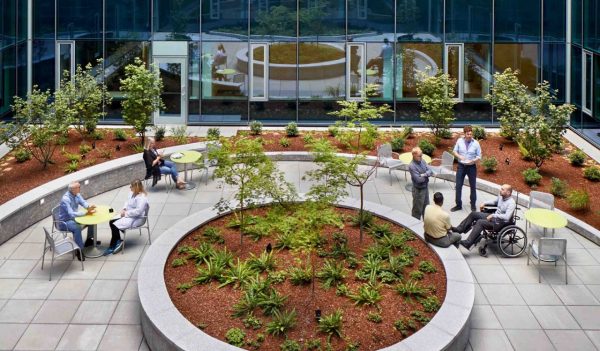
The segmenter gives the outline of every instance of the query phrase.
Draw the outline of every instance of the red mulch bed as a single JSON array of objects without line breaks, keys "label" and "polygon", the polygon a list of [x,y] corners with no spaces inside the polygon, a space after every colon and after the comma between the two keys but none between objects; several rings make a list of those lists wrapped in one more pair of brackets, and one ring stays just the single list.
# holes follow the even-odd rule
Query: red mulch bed
[{"label": "red mulch bed", "polygon": [[[412,311],[422,310],[422,305],[415,300],[407,302],[390,286],[386,286],[380,290],[383,297],[380,303],[382,323],[376,324],[365,319],[369,312],[378,310],[374,307],[357,307],[349,298],[336,296],[334,287],[324,291],[319,281],[315,281],[315,291],[313,296],[311,285],[301,286],[293,286],[288,279],[284,282],[273,286],[282,294],[289,296],[284,309],[297,309],[297,324],[286,336],[301,343],[311,339],[320,339],[324,347],[328,336],[318,331],[318,325],[315,319],[315,310],[321,308],[323,315],[331,313],[338,309],[343,311],[343,340],[332,336],[331,341],[334,350],[343,350],[348,342],[360,342],[360,350],[375,350],[397,343],[403,339],[402,335],[394,329],[393,324],[399,318],[409,316]],[[218,283],[194,286],[185,293],[179,292],[176,287],[181,283],[191,282],[198,272],[191,260],[184,266],[173,268],[170,263],[176,258],[183,257],[176,251],[179,246],[197,246],[201,241],[204,225],[185,237],[170,254],[165,271],[165,278],[168,291],[176,307],[193,325],[202,325],[203,331],[222,340],[229,329],[236,327],[246,331],[246,339],[256,340],[256,334],[261,333],[266,336],[265,342],[261,345],[260,350],[280,350],[279,345],[286,339],[282,336],[277,337],[266,334],[265,325],[271,320],[259,311],[253,314],[263,321],[263,327],[257,331],[244,327],[242,319],[232,317],[232,306],[241,298],[242,292],[229,286],[218,288]],[[226,244],[214,246],[221,249],[225,247],[243,260],[249,257],[251,253],[259,255],[270,241],[275,243],[273,238],[263,238],[256,243],[246,236],[241,249],[239,231],[225,226],[233,217],[229,215],[210,222],[208,225],[220,228]],[[418,251],[419,255],[414,258],[413,268],[407,267],[404,272],[404,276],[417,267],[421,260],[430,260],[437,269],[437,273],[427,273],[421,282],[423,286],[433,286],[440,303],[444,301],[446,290],[446,278],[443,266],[436,254],[421,240],[417,239],[406,243]],[[375,241],[368,235],[364,234],[363,243],[359,242],[359,229],[348,224],[342,231],[348,236],[348,246],[360,260],[362,252]],[[306,263],[307,257],[305,253],[293,253],[289,250],[275,251],[278,264],[277,270],[298,265],[297,258]],[[354,270],[350,271],[344,282],[354,293],[363,282],[354,279]],[[327,240],[327,249],[330,250],[332,234],[340,230],[334,227],[326,227],[322,233]],[[313,266],[317,268],[322,267],[323,259],[314,254],[312,258]],[[337,209],[344,215],[355,215],[357,211],[345,209]],[[254,215],[264,215],[266,208],[251,210]],[[397,233],[405,228],[392,224],[392,230]],[[376,222],[383,223],[382,219],[377,218]],[[431,318],[435,313],[426,313]]]}]

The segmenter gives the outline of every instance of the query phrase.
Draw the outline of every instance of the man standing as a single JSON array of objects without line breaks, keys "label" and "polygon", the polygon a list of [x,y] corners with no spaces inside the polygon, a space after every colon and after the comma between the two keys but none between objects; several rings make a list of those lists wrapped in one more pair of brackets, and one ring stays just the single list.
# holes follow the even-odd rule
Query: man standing
[{"label": "man standing", "polygon": [[463,128],[464,133],[464,137],[459,139],[456,143],[453,152],[454,156],[459,159],[456,177],[456,192],[455,199],[456,205],[450,210],[454,212],[462,209],[462,191],[465,175],[469,178],[470,193],[471,211],[476,211],[476,179],[477,171],[476,162],[481,159],[481,149],[479,144],[473,137],[472,127],[468,125]]},{"label": "man standing", "polygon": [[496,211],[492,214],[480,212],[472,212],[455,228],[451,229],[458,233],[465,233],[471,230],[469,237],[465,240],[461,240],[460,244],[468,250],[479,240],[483,229],[494,229],[499,230],[510,222],[516,208],[516,201],[511,197],[512,191],[512,185],[505,184],[501,186],[498,198],[484,203],[480,207],[480,211],[486,206],[497,206]]},{"label": "man standing", "polygon": [[[93,244],[93,237],[88,229],[87,239],[84,245],[81,232],[83,227],[73,219],[95,212],[96,205],[89,205],[83,198],[80,193],[80,183],[78,182],[69,183],[68,190],[62,197],[59,208],[58,219],[61,222],[58,229],[72,232],[75,241],[82,250],[84,246],[92,246]],[[80,205],[86,209],[86,211],[77,211]],[[80,257],[78,252],[76,252],[78,259],[81,260],[85,258]]]},{"label": "man standing", "polygon": [[449,213],[443,210],[442,207],[444,198],[440,192],[436,192],[433,196],[434,204],[426,206],[424,213],[424,231],[425,240],[433,245],[445,248],[455,244],[456,248],[461,238],[460,234],[449,232],[451,225]]},{"label": "man standing", "polygon": [[429,204],[428,191],[428,187],[429,177],[433,175],[433,172],[422,158],[422,150],[418,147],[412,148],[412,155],[413,159],[409,165],[409,170],[412,182],[412,195],[413,199],[412,216],[418,219],[421,219],[425,206]]}]

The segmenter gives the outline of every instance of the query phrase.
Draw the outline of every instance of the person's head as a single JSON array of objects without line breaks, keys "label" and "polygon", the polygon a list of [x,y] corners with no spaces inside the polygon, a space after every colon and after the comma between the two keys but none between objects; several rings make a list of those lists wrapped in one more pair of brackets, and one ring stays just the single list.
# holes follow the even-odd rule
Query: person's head
[{"label": "person's head", "polygon": [[385,44],[389,44],[389,42],[388,38],[384,38],[383,41]]},{"label": "person's head", "polygon": [[147,137],[146,140],[145,147],[143,147],[147,150],[154,149],[155,147],[155,139],[151,137]]},{"label": "person's head", "polygon": [[471,140],[473,135],[472,128],[472,126],[471,125],[467,125],[463,127],[464,136],[466,140]]},{"label": "person's head", "polygon": [[218,50],[225,52],[225,49],[223,44],[221,42],[218,46]]},{"label": "person's head", "polygon": [[435,192],[433,196],[433,200],[436,205],[441,206],[443,205],[443,202],[444,198],[442,193],[438,192]]},{"label": "person's head", "polygon": [[70,192],[74,195],[78,195],[80,192],[80,183],[78,182],[73,182],[69,184],[68,187],[69,192]]},{"label": "person's head", "polygon": [[411,152],[414,161],[420,162],[422,158],[422,150],[418,147],[414,147]]},{"label": "person's head", "polygon": [[130,185],[130,188],[134,195],[134,196],[140,194],[138,193],[142,193],[146,194],[145,189],[144,191],[143,183],[139,179],[133,180]]},{"label": "person's head", "polygon": [[503,184],[500,189],[500,195],[504,198],[511,196],[512,192],[512,186],[508,184]]}]

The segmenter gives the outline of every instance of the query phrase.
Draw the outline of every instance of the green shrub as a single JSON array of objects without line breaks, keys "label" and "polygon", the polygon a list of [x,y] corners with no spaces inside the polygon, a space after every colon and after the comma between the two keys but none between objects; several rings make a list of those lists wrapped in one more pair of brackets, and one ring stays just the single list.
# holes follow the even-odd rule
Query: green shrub
[{"label": "green shrub", "polygon": [[586,178],[592,181],[600,181],[600,167],[598,166],[591,166],[586,168],[585,168],[583,173],[585,178]]},{"label": "green shrub", "polygon": [[303,142],[308,145],[313,143],[315,138],[314,137],[312,133],[307,132],[307,133],[303,135]]},{"label": "green shrub", "polygon": [[567,192],[568,185],[567,182],[555,177],[552,177],[551,182],[550,192],[555,196],[558,197],[565,197]]},{"label": "green shrub", "polygon": [[344,350],[345,351],[358,351],[360,346],[360,344],[359,342],[347,341],[348,342]]},{"label": "green shrub", "polygon": [[369,313],[366,319],[374,323],[381,323],[382,321],[382,317],[380,313],[376,312],[369,312]]},{"label": "green shrub", "polygon": [[415,320],[420,322],[424,324],[428,323],[430,320],[430,319],[426,314],[421,311],[417,310],[411,312],[411,315]]},{"label": "green shrub", "polygon": [[586,157],[587,155],[581,150],[575,150],[568,155],[568,158],[570,162],[573,166],[581,166],[585,163]]},{"label": "green shrub", "polygon": [[374,221],[374,218],[372,213],[368,211],[364,210],[360,212],[352,218],[352,225],[355,226],[359,226],[362,224],[364,228],[365,227],[370,227]]},{"label": "green shrub", "polygon": [[308,340],[307,340],[304,346],[307,351],[317,350],[321,350],[321,344],[322,344],[320,339],[310,339]]},{"label": "green shrub", "polygon": [[289,122],[286,126],[285,130],[288,137],[295,137],[299,135],[299,133],[298,126],[296,122]]},{"label": "green shrub", "polygon": [[187,126],[183,125],[171,128],[171,133],[173,136],[174,141],[178,144],[187,144],[189,139],[190,134],[189,134],[187,130]]},{"label": "green shrub", "polygon": [[336,296],[348,296],[350,292],[349,288],[344,284],[339,284],[336,288]]},{"label": "green shrub", "polygon": [[192,283],[187,282],[188,283],[181,283],[177,285],[176,289],[182,293],[188,292],[186,291],[190,289],[195,285]]},{"label": "green shrub", "polygon": [[350,294],[349,298],[354,301],[356,305],[376,305],[382,298],[381,294],[379,291],[378,287],[371,284],[364,284],[359,287],[357,294]]},{"label": "green shrub", "polygon": [[289,274],[290,282],[294,285],[302,285],[310,283],[312,280],[312,275],[311,268],[309,267],[304,268],[296,267],[292,267],[289,272]]},{"label": "green shrub", "polygon": [[424,274],[422,271],[416,270],[414,270],[409,273],[409,275],[410,279],[417,280],[421,280],[424,278]]},{"label": "green shrub", "polygon": [[297,341],[290,339],[288,339],[281,343],[280,346],[281,351],[301,351],[301,347],[299,343]]},{"label": "green shrub", "polygon": [[122,129],[116,129],[113,131],[114,137],[115,139],[121,141],[126,141],[128,138],[128,136],[126,132]]},{"label": "green shrub", "polygon": [[405,126],[400,133],[400,137],[403,139],[408,139],[412,138],[413,134],[413,127],[409,126]]},{"label": "green shrub", "polygon": [[423,307],[425,312],[434,312],[438,311],[441,305],[440,304],[439,299],[435,296],[433,295],[426,298],[422,299],[421,299],[420,303],[421,303]]},{"label": "green shrub", "polygon": [[69,143],[69,139],[68,136],[64,135],[58,136],[56,143],[63,146],[68,144]]},{"label": "green shrub", "polygon": [[429,156],[432,156],[434,151],[435,151],[435,146],[430,142],[427,140],[423,139],[419,141],[418,145],[420,149],[421,149],[423,153]]},{"label": "green shrub", "polygon": [[394,138],[390,140],[390,144],[393,151],[396,152],[400,152],[403,150],[405,143],[405,139],[398,137],[394,137]]},{"label": "green shrub", "polygon": [[[250,267],[254,270],[259,272],[270,271],[274,271],[276,267],[276,261],[274,256],[272,252],[268,253],[264,250],[259,256],[255,256],[252,252],[248,262]],[[285,279],[285,274],[283,278]],[[281,272],[284,273],[286,272]]]},{"label": "green shrub", "polygon": [[103,149],[98,149],[98,152],[101,158],[110,159],[112,158],[113,154],[113,153],[112,149],[108,148],[101,148]]},{"label": "green shrub", "polygon": [[15,150],[14,153],[15,158],[18,163],[22,163],[26,161],[31,159],[32,155],[30,151],[28,149],[24,148],[19,148]]},{"label": "green shrub", "polygon": [[267,324],[266,328],[266,332],[270,334],[275,336],[284,335],[291,329],[296,325],[296,319],[297,315],[295,310],[282,312],[278,311],[274,312],[272,321]]},{"label": "green shrub", "polygon": [[473,126],[472,129],[473,138],[477,140],[482,140],[486,139],[487,135],[485,128],[481,126]]},{"label": "green shrub", "polygon": [[394,328],[400,332],[403,336],[408,336],[410,330],[417,331],[418,327],[414,320],[410,318],[406,317],[404,317],[394,322]]},{"label": "green shrub", "polygon": [[160,141],[164,139],[166,134],[166,128],[165,126],[161,126],[157,125],[153,127],[154,131],[154,137],[156,141]]},{"label": "green shrub", "polygon": [[329,126],[328,127],[328,132],[330,136],[335,137],[339,134],[340,130],[340,127],[337,125],[331,125]]},{"label": "green shrub", "polygon": [[210,226],[208,226],[204,231],[202,234],[205,239],[206,237],[206,241],[212,243],[216,243],[221,244],[225,243],[225,241],[218,228]]},{"label": "green shrub", "polygon": [[262,122],[256,120],[252,120],[249,125],[250,129],[250,133],[253,135],[258,135],[262,134],[263,125]]},{"label": "green shrub", "polygon": [[79,163],[77,161],[73,161],[71,162],[66,164],[65,169],[64,167],[64,172],[68,174],[68,173],[72,173],[77,171],[79,167]]},{"label": "green shrub", "polygon": [[130,149],[135,153],[142,153],[144,150],[144,145],[136,143],[130,145]]},{"label": "green shrub", "polygon": [[444,139],[451,139],[452,137],[452,133],[450,129],[442,129],[440,130],[440,134],[439,136]]},{"label": "green shrub", "polygon": [[421,272],[428,273],[435,273],[437,270],[431,261],[426,260],[419,262],[419,269]]},{"label": "green shrub", "polygon": [[210,140],[218,140],[220,136],[220,132],[219,128],[216,127],[212,127],[207,130],[207,139]]},{"label": "green shrub", "polygon": [[570,207],[574,210],[580,211],[588,208],[589,204],[589,193],[585,190],[574,190],[569,192],[566,199]]},{"label": "green shrub", "polygon": [[240,347],[244,346],[244,340],[246,336],[246,333],[242,330],[238,328],[232,328],[227,331],[225,336],[228,343],[235,346]]},{"label": "green shrub", "polygon": [[334,312],[330,314],[322,316],[319,321],[318,324],[319,331],[328,334],[328,340],[333,335],[340,337],[342,337],[342,322],[343,318],[342,311],[338,309]]},{"label": "green shrub", "polygon": [[336,285],[343,281],[347,274],[347,271],[344,267],[344,262],[342,261],[332,260],[326,259],[321,269],[317,272],[316,276],[321,280],[324,288],[328,290],[331,286]]},{"label": "green shrub", "polygon": [[287,272],[282,270],[283,271],[269,272],[267,278],[272,284],[279,284],[284,282],[287,278]]},{"label": "green shrub", "polygon": [[497,170],[498,162],[495,156],[490,156],[492,157],[483,157],[482,160],[482,165],[486,173],[493,173]]},{"label": "green shrub", "polygon": [[82,155],[84,155],[90,152],[92,149],[91,145],[90,145],[86,143],[81,143],[79,147],[79,153]]},{"label": "green shrub", "polygon": [[525,183],[529,185],[530,186],[536,186],[540,184],[542,177],[539,173],[539,171],[535,168],[529,168],[522,172],[522,174],[524,178]]},{"label": "green shrub", "polygon": [[284,147],[286,148],[290,146],[290,142],[288,138],[284,137],[280,138],[279,142],[280,146]]},{"label": "green shrub", "polygon": [[366,149],[373,149],[377,140],[379,136],[378,129],[377,131],[377,126],[374,125],[369,123],[366,123],[364,132],[363,132],[360,140],[361,146],[362,146]]},{"label": "green shrub", "polygon": [[172,267],[178,267],[183,266],[187,264],[187,259],[185,258],[177,258],[172,261]]},{"label": "green shrub", "polygon": [[103,140],[105,136],[104,132],[101,130],[95,129],[90,135],[91,138],[95,140]]}]

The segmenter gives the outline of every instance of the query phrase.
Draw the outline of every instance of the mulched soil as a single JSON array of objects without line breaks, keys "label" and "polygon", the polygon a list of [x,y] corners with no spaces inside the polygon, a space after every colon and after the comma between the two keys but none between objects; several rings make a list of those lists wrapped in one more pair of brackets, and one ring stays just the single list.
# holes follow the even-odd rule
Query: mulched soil
[{"label": "mulched soil", "polygon": [[[383,323],[376,324],[365,319],[369,312],[378,310],[374,307],[357,307],[349,298],[336,296],[334,287],[326,291],[317,280],[313,294],[311,285],[301,286],[293,286],[288,280],[274,287],[282,294],[288,296],[284,309],[295,309],[298,317],[296,326],[287,334],[287,338],[302,342],[312,339],[321,339],[322,345],[326,344],[327,336],[318,331],[318,325],[315,319],[315,310],[321,308],[323,315],[331,313],[338,309],[343,311],[343,340],[332,336],[331,341],[334,350],[343,350],[348,342],[360,342],[360,350],[376,350],[396,343],[403,339],[402,335],[394,329],[393,322],[402,317],[410,317],[411,311],[422,310],[421,304],[413,300],[407,302],[388,285],[381,289],[383,298],[379,305]],[[176,307],[192,324],[202,326],[205,332],[224,341],[227,330],[236,327],[246,331],[246,340],[255,340],[258,333],[265,334],[266,339],[259,350],[278,350],[285,337],[275,337],[267,334],[264,327],[271,319],[256,311],[255,316],[262,320],[263,327],[257,331],[244,327],[242,319],[232,317],[232,306],[241,298],[242,292],[229,286],[218,288],[218,283],[195,286],[183,294],[176,289],[178,284],[192,281],[197,273],[196,268],[190,260],[185,266],[173,268],[170,263],[174,259],[183,256],[177,253],[177,248],[184,245],[195,246],[199,244],[204,225],[185,237],[170,254],[165,271],[165,278],[168,291]],[[256,243],[246,236],[241,248],[239,231],[225,226],[233,217],[229,215],[213,221],[207,225],[220,228],[225,240],[225,245],[215,245],[220,248],[226,248],[242,260],[248,258],[250,254],[259,255],[273,239],[263,238]],[[416,268],[421,260],[430,260],[437,269],[437,273],[427,273],[421,282],[423,286],[433,286],[440,302],[444,301],[446,290],[446,278],[443,266],[436,254],[420,239],[406,242],[419,252],[412,267],[406,267],[404,275]],[[322,266],[323,259],[314,254],[310,257],[302,253],[294,253],[288,250],[275,251],[278,264],[277,270],[309,261],[317,268]],[[349,238],[348,246],[360,259],[362,251],[375,241],[368,235],[364,235],[363,242],[359,242],[359,229],[348,224],[343,231]],[[354,293],[362,283],[354,278],[354,271],[351,271],[345,280],[346,284]],[[327,240],[328,250],[332,242],[331,235],[340,229],[327,226],[322,233]],[[337,209],[344,215],[355,215],[357,211],[345,209]],[[266,208],[250,210],[254,215],[264,215]],[[398,232],[404,229],[400,226],[392,225],[393,231]],[[432,318],[435,313],[425,313]],[[376,222],[383,223],[382,219],[377,218]]]}]

